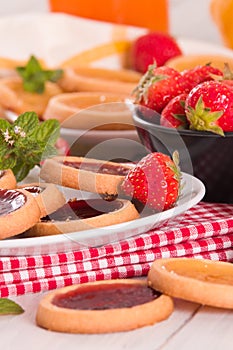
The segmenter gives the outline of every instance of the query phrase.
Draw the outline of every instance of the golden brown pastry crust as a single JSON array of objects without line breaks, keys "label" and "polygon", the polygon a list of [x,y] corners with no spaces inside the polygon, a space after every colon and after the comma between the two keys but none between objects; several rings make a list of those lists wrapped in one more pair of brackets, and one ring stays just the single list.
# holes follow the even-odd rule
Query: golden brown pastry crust
[{"label": "golden brown pastry crust", "polygon": [[23,193],[26,198],[26,201],[24,205],[18,209],[9,213],[5,215],[0,215],[0,239],[2,239],[17,235],[23,232],[28,229],[34,225],[39,221],[40,217],[40,209],[34,197],[30,193],[22,189],[18,189],[15,191]]},{"label": "golden brown pastry crust", "polygon": [[16,188],[17,184],[16,178],[15,177],[11,169],[6,169],[8,170],[0,170],[0,188],[7,189],[12,189]]},{"label": "golden brown pastry crust", "polygon": [[26,91],[23,88],[22,79],[19,77],[9,77],[7,78],[2,78],[0,81],[0,103],[5,109],[9,109],[17,114],[23,113],[27,111],[32,111],[36,112],[40,116],[42,116],[50,98],[55,95],[60,94],[62,91],[56,83],[46,82],[44,94],[39,94]]},{"label": "golden brown pastry crust", "polygon": [[62,193],[57,187],[57,186],[51,183],[27,183],[29,184],[25,184],[18,186],[19,189],[23,189],[27,190],[28,187],[40,187],[44,190],[42,192],[35,195],[35,200],[36,200],[41,212],[41,217],[43,217],[50,214],[55,211],[61,207],[66,203],[66,199],[64,195]]},{"label": "golden brown pastry crust", "polygon": [[82,66],[73,68],[66,68],[62,77],[58,82],[62,89],[67,92],[84,91],[91,92],[102,92],[121,93],[127,94],[130,96],[137,85],[142,75],[138,73],[131,70],[124,69],[120,70],[115,70]]},{"label": "golden brown pastry crust", "polygon": [[148,274],[148,284],[153,288],[171,296],[206,305],[232,309],[233,307],[233,265],[229,263],[215,261],[194,259],[190,258],[172,258],[170,259],[157,259],[152,265]]},{"label": "golden brown pastry crust", "polygon": [[57,234],[68,233],[103,227],[121,223],[126,222],[137,219],[139,216],[139,214],[134,206],[130,201],[126,200],[117,200],[115,201],[120,201],[124,204],[120,209],[107,213],[97,216],[85,219],[70,220],[62,221],[57,221],[39,222],[28,230],[24,235],[28,237],[43,236],[55,235]]},{"label": "golden brown pastry crust", "polygon": [[[90,333],[94,334],[127,331],[138,328],[155,324],[169,317],[173,310],[173,301],[169,296],[162,295],[153,301],[127,308],[123,308],[103,310],[75,310],[58,307],[51,303],[55,296],[80,288],[86,284],[81,284],[63,288],[48,294],[41,300],[37,312],[36,319],[37,325],[50,330],[55,331],[71,333]],[[99,284],[114,284],[118,282],[131,285],[140,283],[146,286],[147,285],[145,281],[125,279],[118,280],[112,280],[87,283],[88,285]]]},{"label": "golden brown pastry crust", "polygon": [[44,120],[50,119],[56,117],[64,128],[81,129],[116,130],[134,129],[134,125],[132,117],[132,113],[125,103],[128,98],[127,94],[104,92],[75,92],[69,93],[60,94],[51,98],[43,115]]},{"label": "golden brown pastry crust", "polygon": [[[92,159],[81,157],[75,157],[70,156],[66,157],[55,157],[51,159],[47,159],[42,166],[40,175],[46,182],[50,182],[58,184],[63,186],[99,194],[108,195],[118,195],[118,187],[125,177],[119,175],[103,174],[85,170],[81,169],[76,169],[62,164],[63,161],[76,162],[83,162],[87,163],[89,162],[97,164],[103,164],[107,163],[112,165],[112,166],[116,167],[119,165],[117,163],[100,160]],[[125,168],[129,169],[133,168],[129,165],[124,165]]]}]

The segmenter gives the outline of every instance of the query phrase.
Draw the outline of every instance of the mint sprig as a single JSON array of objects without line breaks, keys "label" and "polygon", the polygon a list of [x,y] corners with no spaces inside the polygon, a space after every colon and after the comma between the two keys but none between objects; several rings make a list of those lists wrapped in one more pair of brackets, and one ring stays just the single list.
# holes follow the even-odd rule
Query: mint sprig
[{"label": "mint sprig", "polygon": [[0,118],[0,170],[8,169],[12,169],[17,181],[22,181],[28,174],[30,170],[34,168],[35,165],[39,165],[46,158],[54,156],[57,154],[57,149],[55,148],[55,144],[60,134],[60,125],[58,121],[54,119],[51,119],[41,122],[35,112],[25,112],[18,117],[12,125],[7,120]]},{"label": "mint sprig", "polygon": [[63,70],[59,69],[53,70],[49,70],[43,69],[41,65],[35,56],[31,56],[28,62],[25,67],[16,67],[18,74],[22,77],[23,81],[23,87],[25,91],[34,92],[39,94],[43,93],[45,89],[45,85],[46,81],[56,82],[56,81],[60,79],[63,73]]},{"label": "mint sprig", "polygon": [[13,301],[9,299],[5,298],[0,298],[0,315],[19,314],[23,313],[24,311],[22,307],[20,305]]}]

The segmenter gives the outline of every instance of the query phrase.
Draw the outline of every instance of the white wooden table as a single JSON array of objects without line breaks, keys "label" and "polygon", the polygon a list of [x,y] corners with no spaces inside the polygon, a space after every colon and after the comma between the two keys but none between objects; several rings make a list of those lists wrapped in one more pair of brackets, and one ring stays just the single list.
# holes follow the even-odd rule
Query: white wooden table
[{"label": "white wooden table", "polygon": [[43,294],[31,294],[29,295],[11,298],[20,304],[26,310],[23,314],[15,316],[0,316],[0,349],[9,350],[45,350],[49,349],[54,350],[78,350],[83,349],[108,350],[125,350],[129,349],[136,350],[156,350],[160,349],[169,350],[204,350],[208,349],[215,350],[233,349],[233,311],[201,306],[196,304],[180,300],[175,300],[175,310],[169,319],[155,325],[127,332],[98,335],[85,335],[58,333],[45,330],[38,327],[35,323],[35,317],[37,308],[39,301]]}]

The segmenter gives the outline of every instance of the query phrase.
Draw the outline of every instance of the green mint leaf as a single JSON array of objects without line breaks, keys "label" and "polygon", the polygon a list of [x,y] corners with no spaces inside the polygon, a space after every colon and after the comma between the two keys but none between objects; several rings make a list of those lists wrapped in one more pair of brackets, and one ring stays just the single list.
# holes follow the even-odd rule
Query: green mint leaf
[{"label": "green mint leaf", "polygon": [[63,74],[63,70],[61,69],[58,69],[54,70],[49,70],[45,72],[47,72],[47,76],[48,80],[52,82],[56,82],[61,78]]},{"label": "green mint leaf", "polygon": [[5,155],[1,157],[0,162],[0,169],[3,170],[9,169],[13,169],[16,163],[16,157],[6,154],[6,153],[5,151]]},{"label": "green mint leaf", "polygon": [[13,124],[13,128],[18,127],[20,127],[22,131],[23,131],[29,135],[33,134],[39,125],[39,120],[37,114],[34,112],[25,112],[18,117]]},{"label": "green mint leaf", "polygon": [[5,120],[0,119],[0,170],[8,169],[12,169],[17,181],[22,181],[27,176],[29,172],[35,165],[39,165],[43,159],[57,155],[57,151],[55,145],[60,133],[58,121],[52,119],[41,123],[36,113],[32,112],[27,112],[20,115],[13,124],[5,123]]},{"label": "green mint leaf", "polygon": [[5,298],[0,298],[0,315],[6,315],[13,314],[17,315],[18,314],[22,314],[24,311],[22,307],[15,302],[9,299]]},{"label": "green mint leaf", "polygon": [[51,119],[45,121],[38,127],[37,132],[36,139],[39,141],[48,142],[53,144],[54,143],[55,143],[60,135],[60,125],[58,121],[59,120]]},{"label": "green mint leaf", "polygon": [[36,58],[35,56],[31,56],[28,62],[25,67],[17,67],[16,69],[19,75],[22,77],[23,81],[23,86],[26,91],[42,94],[43,93],[45,89],[45,85],[46,81],[56,82],[56,81],[60,79],[63,73],[63,70],[59,69],[53,70],[47,70],[42,67],[39,62]]},{"label": "green mint leaf", "polygon": [[16,178],[19,183],[21,181],[29,174],[30,170],[35,166],[31,163],[29,164],[20,162],[18,161],[15,165],[13,169],[14,173],[16,173]]},{"label": "green mint leaf", "polygon": [[9,155],[8,150],[8,149],[2,142],[0,145],[0,163],[1,163],[2,158],[6,158],[4,157]]},{"label": "green mint leaf", "polygon": [[43,81],[38,81],[34,79],[31,81],[23,81],[23,89],[26,91],[31,92],[35,92],[39,94],[42,94],[44,92],[45,88],[45,82]]},{"label": "green mint leaf", "polygon": [[32,75],[34,73],[36,73],[42,70],[42,68],[39,62],[34,55],[32,55],[29,60],[25,68],[25,71],[24,69],[25,74]]},{"label": "green mint leaf", "polygon": [[48,143],[44,149],[44,151],[42,155],[42,160],[44,160],[48,158],[49,157],[53,157],[57,155],[57,151],[56,148]]},{"label": "green mint leaf", "polygon": [[6,131],[6,130],[11,128],[11,124],[6,120],[4,119],[0,119],[0,128],[2,131]]}]

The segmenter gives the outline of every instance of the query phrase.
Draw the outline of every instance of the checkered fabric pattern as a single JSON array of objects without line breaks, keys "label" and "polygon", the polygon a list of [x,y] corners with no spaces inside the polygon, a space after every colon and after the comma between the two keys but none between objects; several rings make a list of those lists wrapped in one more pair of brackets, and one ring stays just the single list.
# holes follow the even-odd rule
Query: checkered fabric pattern
[{"label": "checkered fabric pattern", "polygon": [[214,204],[201,202],[181,216],[161,227],[125,240],[99,247],[87,248],[77,251],[46,255],[10,257],[0,257],[0,296],[4,297],[50,290],[68,285],[98,280],[135,277],[146,276],[153,261],[158,258],[181,257],[194,257],[200,259],[206,259],[233,262],[233,205],[223,204]]}]

